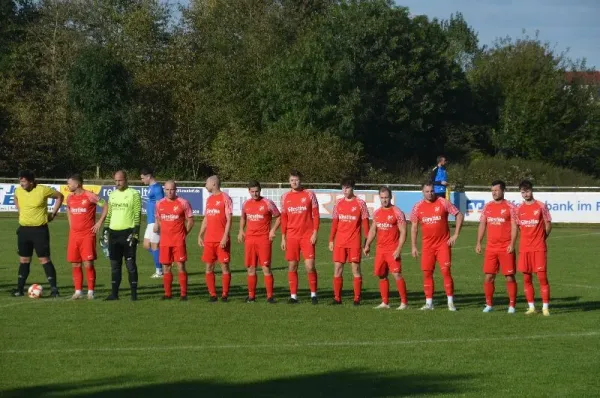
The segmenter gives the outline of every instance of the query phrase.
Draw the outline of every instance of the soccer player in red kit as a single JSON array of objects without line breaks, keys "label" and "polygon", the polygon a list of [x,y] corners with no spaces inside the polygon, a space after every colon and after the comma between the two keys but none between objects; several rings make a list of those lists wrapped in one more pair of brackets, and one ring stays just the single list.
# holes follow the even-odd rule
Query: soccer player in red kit
[{"label": "soccer player in red kit", "polygon": [[369,254],[371,242],[377,237],[376,253],[374,267],[374,274],[380,278],[379,286],[382,302],[376,309],[389,309],[389,288],[388,273],[391,272],[394,277],[401,301],[401,305],[396,309],[403,310],[408,307],[406,287],[405,281],[402,275],[401,254],[402,248],[406,240],[406,220],[403,212],[391,203],[392,193],[388,187],[381,187],[379,190],[379,195],[381,207],[376,210],[373,215],[373,221],[363,251],[367,255]]},{"label": "soccer player in red kit", "polygon": [[291,297],[288,302],[292,304],[298,303],[297,293],[298,285],[298,275],[297,271],[301,252],[304,258],[304,262],[308,277],[312,304],[317,304],[317,273],[315,265],[315,245],[317,241],[318,231],[320,222],[319,207],[316,196],[313,192],[303,188],[301,182],[302,174],[296,170],[291,170],[289,178],[291,190],[283,195],[281,199],[281,229],[282,235],[281,248],[285,253],[285,257],[288,262],[288,279]]},{"label": "soccer player in red kit", "polygon": [[[249,193],[251,198],[244,202],[240,219],[240,228],[237,241],[244,243],[245,257],[245,265],[247,269],[248,295],[246,302],[255,302],[257,280],[256,267],[262,267],[268,303],[276,303],[273,296],[274,280],[271,269],[272,242],[275,237],[275,232],[280,224],[280,213],[273,201],[261,196],[261,187],[259,181],[251,181],[248,185]],[[271,228],[273,217],[277,219]]]},{"label": "soccer player in red kit", "polygon": [[361,262],[361,225],[366,238],[369,232],[369,213],[365,202],[357,197],[354,193],[355,181],[350,178],[344,178],[341,183],[344,197],[336,202],[333,210],[331,231],[329,239],[329,250],[333,252],[334,270],[334,299],[332,304],[342,304],[341,298],[343,285],[343,267],[346,262],[351,262],[353,275],[354,301],[355,306],[360,305],[362,285]]},{"label": "soccer player in red kit", "polygon": [[215,175],[208,178],[205,186],[210,195],[207,199],[205,207],[205,215],[198,236],[198,245],[204,248],[203,252],[202,259],[206,264],[206,269],[205,278],[211,302],[217,302],[216,284],[214,272],[215,262],[218,260],[221,265],[222,275],[222,291],[221,300],[227,303],[231,279],[230,269],[229,265],[230,261],[230,232],[232,219],[233,205],[231,198],[226,193],[221,191],[219,177]]},{"label": "soccer player in red kit", "polygon": [[509,302],[508,313],[514,314],[517,292],[517,284],[515,278],[515,244],[518,230],[516,222],[513,216],[515,206],[504,198],[506,186],[502,180],[492,181],[491,189],[493,200],[485,204],[481,213],[475,250],[478,255],[482,253],[481,243],[487,230],[487,241],[485,250],[483,272],[485,273],[484,290],[486,300],[485,313],[492,311],[493,307],[493,296],[495,288],[495,278],[500,268],[505,278]]},{"label": "soccer player in red kit", "polygon": [[[451,272],[451,247],[455,244],[461,229],[464,217],[452,203],[443,198],[435,196],[433,183],[429,182],[424,184],[422,189],[424,198],[413,207],[410,218],[412,224],[411,231],[412,256],[416,258],[419,254],[417,243],[418,227],[421,223],[422,240],[421,267],[423,274],[426,303],[421,310],[433,310],[434,283],[433,276],[436,261],[440,266],[444,279],[444,285],[450,311],[456,311],[453,299],[454,287]],[[454,233],[451,237],[448,221],[449,214],[456,216],[456,224]]]},{"label": "soccer player in red kit", "polygon": [[520,238],[518,264],[517,269],[524,274],[524,290],[528,306],[526,315],[535,314],[534,297],[534,289],[531,274],[536,273],[539,281],[543,305],[543,316],[550,316],[549,310],[550,288],[547,277],[547,246],[546,241],[552,229],[550,213],[543,202],[535,200],[533,196],[533,184],[529,181],[525,180],[520,183],[519,188],[524,202],[515,208],[514,216],[520,231]]},{"label": "soccer player in red kit", "polygon": [[[76,173],[67,180],[67,187],[70,192],[66,200],[67,214],[70,228],[67,252],[67,260],[72,263],[72,272],[75,290],[72,300],[82,298],[83,273],[82,268],[82,261],[86,269],[88,293],[86,298],[94,300],[94,289],[96,274],[93,261],[97,259],[96,250],[96,234],[103,224],[108,210],[104,200],[94,193],[83,189],[83,178]],[[97,206],[102,207],[102,212],[98,221],[96,223],[96,214]]]},{"label": "soccer player in red kit", "polygon": [[187,258],[186,244],[185,240],[187,236],[192,229],[194,224],[193,213],[190,203],[186,200],[177,196],[177,188],[174,181],[170,180],[165,182],[164,187],[166,197],[157,202],[155,210],[155,222],[153,228],[156,234],[160,233],[161,238],[159,244],[159,260],[163,267],[163,284],[165,293],[163,299],[167,300],[172,298],[172,287],[173,275],[171,270],[173,262],[177,265],[180,288],[180,301],[187,301],[187,294],[188,276],[185,265]]}]

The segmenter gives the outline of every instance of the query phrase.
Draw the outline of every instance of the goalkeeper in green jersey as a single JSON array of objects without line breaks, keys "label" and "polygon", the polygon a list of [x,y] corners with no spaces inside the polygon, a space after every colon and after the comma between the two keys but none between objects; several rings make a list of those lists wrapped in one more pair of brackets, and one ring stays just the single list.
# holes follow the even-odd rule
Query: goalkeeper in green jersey
[{"label": "goalkeeper in green jersey", "polygon": [[129,277],[129,282],[131,290],[131,301],[137,300],[137,292],[138,274],[136,260],[136,250],[139,239],[141,210],[141,197],[138,191],[128,187],[126,171],[118,171],[114,174],[115,190],[109,194],[108,205],[108,212],[102,238],[109,249],[109,257],[111,265],[111,280],[112,292],[105,300],[119,300],[119,289],[122,277],[122,262],[124,257]]}]

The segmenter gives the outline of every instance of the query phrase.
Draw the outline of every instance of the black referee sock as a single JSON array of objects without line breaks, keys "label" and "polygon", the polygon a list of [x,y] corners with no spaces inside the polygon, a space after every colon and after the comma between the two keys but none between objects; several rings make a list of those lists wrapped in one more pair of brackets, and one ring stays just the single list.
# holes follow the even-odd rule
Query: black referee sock
[{"label": "black referee sock", "polygon": [[44,270],[48,281],[50,285],[53,290],[57,288],[56,274],[56,270],[51,260],[43,265]]},{"label": "black referee sock", "polygon": [[18,281],[17,288],[18,286],[18,291],[22,293],[24,290],[27,279],[30,272],[30,263],[21,263],[19,264],[18,277]]}]

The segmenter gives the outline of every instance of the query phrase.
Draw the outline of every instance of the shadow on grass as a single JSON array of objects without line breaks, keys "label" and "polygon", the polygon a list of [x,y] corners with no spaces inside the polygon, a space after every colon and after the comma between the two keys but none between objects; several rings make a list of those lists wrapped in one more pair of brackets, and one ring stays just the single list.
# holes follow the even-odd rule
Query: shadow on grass
[{"label": "shadow on grass", "polygon": [[0,394],[4,397],[32,397],[73,396],[89,398],[110,397],[165,397],[169,394],[177,394],[171,396],[192,397],[236,397],[240,396],[253,397],[331,397],[339,396],[372,397],[443,394],[463,394],[472,390],[475,382],[475,375],[445,375],[430,373],[422,374],[377,373],[354,369],[317,374],[278,378],[262,381],[239,383],[216,380],[204,380],[184,381],[160,384],[148,384],[137,386],[120,386],[126,383],[136,383],[136,377],[125,377],[68,384],[43,385],[5,391]]}]

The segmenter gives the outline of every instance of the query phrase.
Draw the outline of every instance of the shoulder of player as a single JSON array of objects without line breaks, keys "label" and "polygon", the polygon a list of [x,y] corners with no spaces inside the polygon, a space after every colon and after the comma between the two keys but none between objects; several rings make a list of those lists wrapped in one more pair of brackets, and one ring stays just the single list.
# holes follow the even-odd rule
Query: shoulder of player
[{"label": "shoulder of player", "polygon": [[156,203],[157,207],[160,203],[161,204],[165,203],[167,199],[166,198],[162,198],[156,201]]},{"label": "shoulder of player", "polygon": [[343,198],[336,199],[335,204],[335,206],[337,206],[341,203],[345,201],[345,198],[341,197]]},{"label": "shoulder of player", "polygon": [[546,208],[547,210],[547,207],[545,203],[546,202],[539,201],[541,200],[536,200],[536,204],[541,208]]},{"label": "shoulder of player", "polygon": [[[129,187],[128,189],[127,187],[127,191],[133,195],[135,198],[136,196],[141,198],[141,195],[139,191],[133,188]],[[115,192],[117,191],[112,191]]]},{"label": "shoulder of player", "polygon": [[426,201],[423,199],[420,200],[416,203],[415,204],[413,207],[413,211],[416,210],[418,210],[421,206],[425,204]]}]

